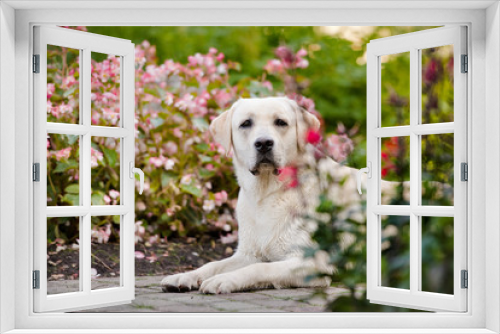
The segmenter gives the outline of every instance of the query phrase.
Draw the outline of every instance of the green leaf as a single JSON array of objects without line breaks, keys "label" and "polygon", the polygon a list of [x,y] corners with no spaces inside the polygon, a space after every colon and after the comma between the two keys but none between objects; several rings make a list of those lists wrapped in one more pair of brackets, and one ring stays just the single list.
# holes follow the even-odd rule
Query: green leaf
[{"label": "green leaf", "polygon": [[173,173],[167,172],[161,174],[161,182],[162,188],[165,188],[171,181],[176,179],[177,177],[177,175]]},{"label": "green leaf", "polygon": [[213,162],[213,159],[211,157],[204,155],[200,155],[198,156],[201,161],[202,162],[204,163]]},{"label": "green leaf", "polygon": [[91,201],[92,205],[105,205],[104,199],[103,197],[104,195],[102,193],[98,192],[97,193],[93,193],[91,197]]},{"label": "green leaf", "polygon": [[155,128],[159,127],[164,124],[164,120],[160,118],[151,118],[150,120],[152,124],[153,124]]},{"label": "green leaf", "polygon": [[56,173],[61,173],[65,172],[70,169],[78,168],[79,164],[79,163],[73,160],[69,160],[68,162],[57,162],[56,168],[55,168],[53,172]]},{"label": "green leaf", "polygon": [[203,168],[201,168],[199,172],[199,175],[203,178],[209,178],[213,177],[216,173],[207,169]]},{"label": "green leaf", "polygon": [[79,138],[79,136],[71,135],[66,135],[68,142],[68,144],[73,145]]},{"label": "green leaf", "polygon": [[68,193],[75,194],[79,194],[79,185],[77,184],[73,184],[71,185],[70,185],[65,188],[65,192]]},{"label": "green leaf", "polygon": [[187,193],[194,195],[196,197],[201,197],[202,193],[201,194],[201,189],[198,188],[192,184],[187,185],[185,184],[181,184],[180,189]]},{"label": "green leaf", "polygon": [[195,148],[200,151],[205,151],[209,150],[210,146],[209,145],[205,143],[203,143],[195,145]]},{"label": "green leaf", "polygon": [[68,98],[66,97],[71,96],[73,95],[75,90],[78,86],[79,85],[74,85],[72,88],[68,89],[65,90],[63,94],[63,97]]},{"label": "green leaf", "polygon": [[70,204],[71,205],[76,206],[80,205],[79,199],[79,195],[75,194],[72,194],[68,193],[63,196],[62,201]]},{"label": "green leaf", "polygon": [[201,131],[205,131],[208,130],[209,126],[209,125],[208,121],[204,118],[194,118],[192,121],[194,126]]},{"label": "green leaf", "polygon": [[113,149],[109,149],[105,147],[103,147],[103,152],[106,159],[110,167],[115,167],[118,157],[118,156],[117,152]]}]

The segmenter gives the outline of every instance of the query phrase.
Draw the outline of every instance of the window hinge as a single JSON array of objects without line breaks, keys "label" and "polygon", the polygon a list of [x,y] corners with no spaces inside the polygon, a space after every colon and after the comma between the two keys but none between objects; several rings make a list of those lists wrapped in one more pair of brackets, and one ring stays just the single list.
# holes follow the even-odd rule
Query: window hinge
[{"label": "window hinge", "polygon": [[466,270],[461,270],[461,288],[463,289],[467,289],[468,287],[468,271]]},{"label": "window hinge", "polygon": [[33,181],[35,182],[39,182],[40,180],[40,163],[34,163],[33,166]]},{"label": "window hinge", "polygon": [[40,73],[40,55],[36,54],[34,54],[33,57],[33,73]]},{"label": "window hinge", "polygon": [[468,55],[463,54],[462,56],[461,54],[461,73],[468,73]]},{"label": "window hinge", "polygon": [[40,271],[38,270],[34,270],[33,273],[33,286],[32,284],[33,289],[40,289]]},{"label": "window hinge", "polygon": [[461,181],[468,181],[468,164],[466,163],[461,163]]}]

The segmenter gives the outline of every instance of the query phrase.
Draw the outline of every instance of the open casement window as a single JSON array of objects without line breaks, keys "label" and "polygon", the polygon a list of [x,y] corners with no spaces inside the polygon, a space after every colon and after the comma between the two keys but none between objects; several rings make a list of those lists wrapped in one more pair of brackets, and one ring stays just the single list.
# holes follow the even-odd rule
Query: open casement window
[{"label": "open casement window", "polygon": [[455,26],[434,29],[371,41],[367,48],[367,145],[369,173],[367,187],[367,298],[374,303],[432,311],[466,311],[467,290],[462,285],[462,276],[467,274],[467,240],[466,236],[467,186],[462,174],[466,170],[462,163],[467,163],[466,124],[467,91],[466,82],[466,28]]},{"label": "open casement window", "polygon": [[[130,302],[134,297],[134,165],[134,46],[130,41],[62,28],[41,26],[34,29],[34,53],[33,76],[35,98],[34,103],[34,182],[34,234],[34,312],[67,311]],[[116,266],[111,268],[116,279],[107,281],[96,279],[99,275],[96,264],[104,253],[115,260]],[[54,263],[50,257],[51,252],[63,251],[67,247],[78,249],[78,256]],[[51,274],[51,267],[62,266],[67,274]],[[112,240],[117,247],[109,248],[106,242]],[[61,293],[59,285],[65,285],[64,291],[72,291]],[[67,242],[61,242],[63,233]],[[100,62],[91,62],[96,57]]]}]

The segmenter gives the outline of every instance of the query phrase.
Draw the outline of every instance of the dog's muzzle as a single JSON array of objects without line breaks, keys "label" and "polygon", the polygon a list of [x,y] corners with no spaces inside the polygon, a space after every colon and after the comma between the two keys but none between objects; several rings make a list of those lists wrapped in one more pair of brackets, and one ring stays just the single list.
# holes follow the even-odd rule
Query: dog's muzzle
[{"label": "dog's muzzle", "polygon": [[272,169],[274,175],[278,175],[278,169],[273,157],[272,153],[269,152],[264,154],[260,153],[257,156],[257,161],[255,165],[250,171],[252,175],[256,176],[260,175],[260,172],[263,167],[265,167],[265,169]]}]

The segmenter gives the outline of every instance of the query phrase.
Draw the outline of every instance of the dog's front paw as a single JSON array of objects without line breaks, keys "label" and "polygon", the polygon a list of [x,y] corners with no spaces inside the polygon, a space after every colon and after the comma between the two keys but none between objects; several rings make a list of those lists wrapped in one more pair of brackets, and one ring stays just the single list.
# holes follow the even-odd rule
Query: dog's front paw
[{"label": "dog's front paw", "polygon": [[163,292],[186,292],[198,289],[199,285],[199,278],[195,273],[189,272],[191,273],[187,273],[177,274],[165,277],[161,282],[161,285]]},{"label": "dog's front paw", "polygon": [[234,292],[240,290],[241,288],[238,282],[238,278],[233,275],[229,274],[220,274],[206,280],[201,284],[200,289],[201,292],[207,294],[224,294]]}]

